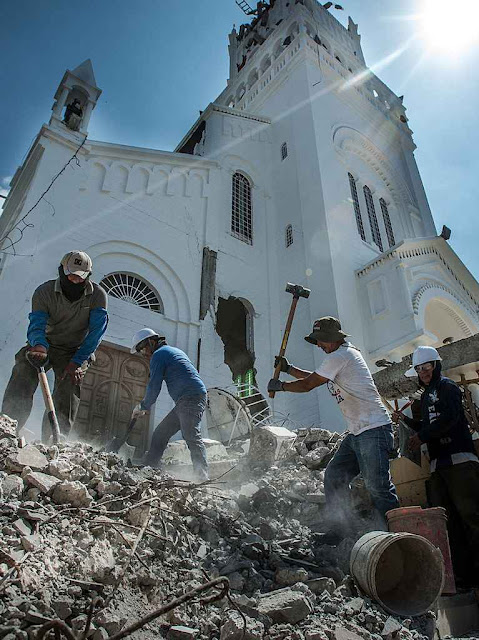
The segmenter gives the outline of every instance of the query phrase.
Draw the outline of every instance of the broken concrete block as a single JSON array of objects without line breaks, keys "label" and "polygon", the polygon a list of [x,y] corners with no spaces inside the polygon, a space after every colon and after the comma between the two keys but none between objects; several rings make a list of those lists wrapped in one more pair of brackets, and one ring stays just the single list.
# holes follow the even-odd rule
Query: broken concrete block
[{"label": "broken concrete block", "polygon": [[304,463],[309,469],[314,470],[319,469],[324,466],[326,457],[330,454],[330,448],[326,447],[319,447],[307,453],[302,459]]},{"label": "broken concrete block", "polygon": [[220,640],[262,640],[264,633],[264,626],[261,621],[245,616],[246,620],[246,629],[244,629],[244,621],[240,614],[236,611],[228,611],[228,618],[221,627]]},{"label": "broken concrete block", "polygon": [[57,484],[53,491],[52,498],[53,502],[57,504],[70,504],[75,507],[86,507],[90,506],[92,499],[85,485],[77,481],[72,482],[68,481],[64,481],[59,484]]},{"label": "broken concrete block", "polygon": [[272,592],[260,597],[258,604],[258,611],[262,614],[269,616],[274,622],[284,622],[294,624],[304,619],[313,612],[313,607],[309,599],[302,593],[292,589],[288,588]]},{"label": "broken concrete block", "polygon": [[336,588],[336,585],[333,579],[328,577],[321,577],[306,581],[306,584],[313,593],[318,595],[326,591],[331,594],[333,593]]},{"label": "broken concrete block", "polygon": [[55,486],[62,481],[53,476],[45,474],[46,473],[32,471],[32,472],[26,475],[25,479],[26,483],[34,487],[39,489],[41,493],[48,494]]},{"label": "broken concrete block", "polygon": [[21,472],[25,467],[29,467],[33,470],[42,471],[48,466],[48,459],[38,448],[33,445],[27,445],[26,447],[13,454],[9,455],[6,459],[5,464],[8,469],[14,472]]},{"label": "broken concrete block", "polygon": [[39,534],[32,534],[26,535],[21,537],[21,544],[25,551],[33,551],[39,547],[41,543],[42,539]]},{"label": "broken concrete block", "polygon": [[329,637],[324,630],[318,629],[306,629],[304,634],[305,640],[329,640]]},{"label": "broken concrete block", "polygon": [[100,583],[109,583],[112,571],[115,569],[116,563],[111,545],[108,540],[98,540],[90,549],[87,557],[82,567],[86,578],[91,579]]},{"label": "broken concrete block", "polygon": [[73,599],[68,597],[60,596],[53,600],[51,605],[55,612],[58,617],[62,620],[66,619],[72,615],[72,609]]},{"label": "broken concrete block", "polygon": [[296,440],[296,434],[293,432],[283,427],[265,426],[253,429],[251,436],[250,448],[248,455],[253,462],[262,465],[271,466],[275,461],[284,457],[293,446]]},{"label": "broken concrete block", "polygon": [[101,628],[96,629],[92,635],[90,636],[92,640],[107,640],[109,636],[108,632],[103,627],[99,627]]},{"label": "broken concrete block", "polygon": [[402,629],[402,624],[397,620],[390,615],[386,621],[380,635],[387,640]]},{"label": "broken concrete block", "polygon": [[336,626],[334,630],[334,634],[333,636],[334,640],[361,640],[361,636],[341,626]]},{"label": "broken concrete block", "polygon": [[239,490],[239,495],[247,498],[251,497],[258,491],[260,487],[255,483],[247,483],[243,485],[242,485]]},{"label": "broken concrete block", "polygon": [[364,600],[360,597],[356,597],[349,601],[346,606],[349,609],[354,613],[352,614],[356,614],[362,611],[365,606]]},{"label": "broken concrete block", "polygon": [[305,582],[308,580],[309,576],[308,572],[302,568],[280,568],[276,570],[275,576],[275,580],[279,585],[284,586],[290,586],[299,582]]},{"label": "broken concrete block", "polygon": [[12,419],[8,416],[4,414],[0,414],[0,438],[8,438],[15,439],[16,437],[17,421]]},{"label": "broken concrete block", "polygon": [[177,625],[170,627],[167,636],[168,640],[193,640],[199,636],[200,630],[193,628],[180,625]]},{"label": "broken concrete block", "polygon": [[1,482],[0,487],[0,491],[3,495],[3,499],[13,499],[17,498],[22,495],[25,487],[24,483],[21,477],[11,474],[13,475],[7,475]]},{"label": "broken concrete block", "polygon": [[48,467],[48,473],[53,476],[61,480],[70,479],[70,474],[73,468],[71,464],[67,460],[56,459],[51,461]]},{"label": "broken concrete block", "polygon": [[22,519],[20,518],[18,519],[12,523],[13,528],[21,535],[25,536],[26,535],[30,535],[31,533],[31,529],[29,525]]}]

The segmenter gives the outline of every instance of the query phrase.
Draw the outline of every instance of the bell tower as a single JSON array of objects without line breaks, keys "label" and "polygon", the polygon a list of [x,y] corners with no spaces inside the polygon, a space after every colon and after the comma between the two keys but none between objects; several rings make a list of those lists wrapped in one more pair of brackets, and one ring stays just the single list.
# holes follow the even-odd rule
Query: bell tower
[{"label": "bell tower", "polygon": [[101,90],[97,87],[91,60],[87,59],[72,71],[67,70],[64,75],[54,97],[55,101],[52,108],[52,114],[49,125],[64,130],[65,125],[71,130],[87,135],[89,121],[93,110],[101,94]]}]

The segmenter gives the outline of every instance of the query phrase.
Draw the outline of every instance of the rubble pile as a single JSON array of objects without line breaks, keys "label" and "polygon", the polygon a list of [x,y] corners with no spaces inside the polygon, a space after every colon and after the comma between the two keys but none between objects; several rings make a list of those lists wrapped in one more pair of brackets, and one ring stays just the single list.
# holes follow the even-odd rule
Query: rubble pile
[{"label": "rubble pile", "polygon": [[[341,560],[345,548],[326,544],[322,536],[304,524],[307,519],[319,519],[324,500],[323,471],[317,461],[324,448],[330,453],[337,436],[327,432],[301,437],[289,460],[265,472],[251,470],[247,481],[196,485],[172,479],[165,473],[149,468],[128,467],[116,454],[96,452],[88,444],[27,445],[16,437],[15,423],[5,416],[0,418],[0,639],[35,640],[54,627],[72,639],[117,640],[130,634],[129,626],[139,621],[133,637],[140,639],[255,640],[419,640],[433,637],[434,621],[431,615],[411,620],[394,618],[359,593]],[[140,620],[158,610],[164,613],[148,620]]]}]

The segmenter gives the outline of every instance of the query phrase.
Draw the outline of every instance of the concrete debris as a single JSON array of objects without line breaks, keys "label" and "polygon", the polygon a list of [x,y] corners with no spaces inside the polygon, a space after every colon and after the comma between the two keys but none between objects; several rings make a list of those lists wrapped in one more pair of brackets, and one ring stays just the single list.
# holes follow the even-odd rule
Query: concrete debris
[{"label": "concrete debris", "polygon": [[72,482],[65,480],[56,486],[53,492],[52,497],[53,502],[58,505],[69,504],[73,507],[86,507],[90,506],[92,499],[86,486],[79,481],[72,481]]},{"label": "concrete debris", "polygon": [[[135,639],[261,640],[426,640],[431,619],[398,620],[392,617],[369,599],[361,597],[347,572],[348,550],[356,540],[344,540],[339,544],[328,543],[326,509],[324,505],[324,467],[340,436],[321,429],[307,429],[281,441],[289,443],[280,461],[275,454],[266,471],[247,456],[217,484],[200,485],[175,479],[163,471],[129,466],[113,453],[97,452],[85,443],[61,443],[50,448],[37,443],[20,448],[14,425],[7,417],[0,417],[0,636],[9,640],[34,640],[42,623],[60,619],[80,639],[94,603],[88,640],[105,640],[154,611],[213,580],[217,586],[160,615],[130,636]],[[229,579],[229,598],[221,596],[222,575]],[[367,507],[358,523],[358,537],[367,518]]]},{"label": "concrete debris", "polygon": [[27,446],[19,450],[15,453],[7,457],[6,464],[7,469],[13,472],[21,472],[26,467],[28,467],[32,470],[43,471],[48,465],[48,459],[36,446],[28,445]]},{"label": "concrete debris", "polygon": [[280,589],[261,596],[258,607],[259,612],[269,617],[275,622],[284,622],[294,624],[303,620],[313,612],[314,608],[312,603],[304,593],[290,589]]}]

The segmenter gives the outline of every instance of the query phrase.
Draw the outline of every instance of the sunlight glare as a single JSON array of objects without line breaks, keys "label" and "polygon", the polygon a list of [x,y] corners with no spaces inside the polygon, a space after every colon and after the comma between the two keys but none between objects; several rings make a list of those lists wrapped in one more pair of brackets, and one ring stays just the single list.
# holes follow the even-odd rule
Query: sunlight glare
[{"label": "sunlight glare", "polygon": [[430,48],[449,53],[455,53],[464,52],[465,49],[478,44],[479,40],[479,0],[462,0],[458,3],[453,0],[424,0],[424,5],[421,14],[422,32]]}]

